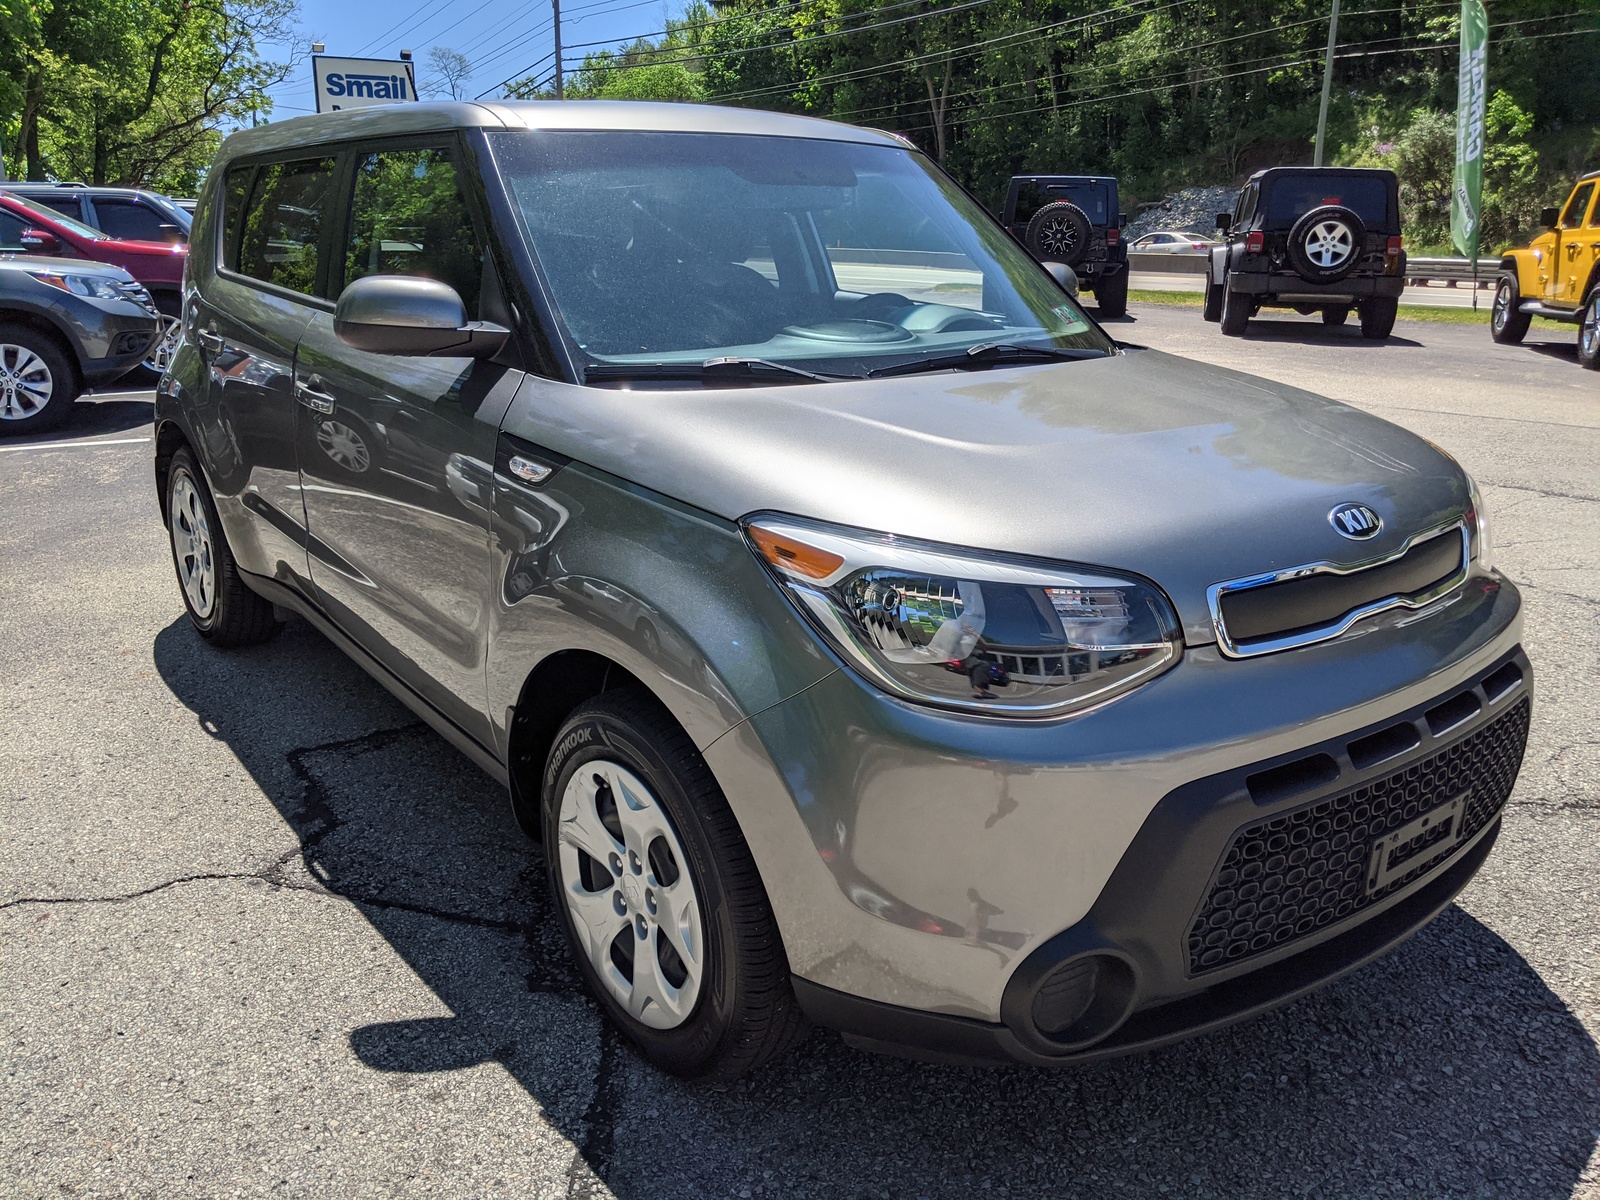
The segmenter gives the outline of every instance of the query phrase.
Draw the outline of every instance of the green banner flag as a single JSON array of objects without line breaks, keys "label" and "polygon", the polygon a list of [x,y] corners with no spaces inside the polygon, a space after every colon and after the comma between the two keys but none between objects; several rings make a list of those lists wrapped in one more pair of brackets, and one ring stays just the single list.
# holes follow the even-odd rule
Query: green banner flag
[{"label": "green banner flag", "polygon": [[1483,0],[1462,0],[1461,20],[1456,152],[1451,207],[1451,237],[1456,248],[1476,265],[1479,254],[1483,148],[1486,100],[1486,60],[1488,24]]}]

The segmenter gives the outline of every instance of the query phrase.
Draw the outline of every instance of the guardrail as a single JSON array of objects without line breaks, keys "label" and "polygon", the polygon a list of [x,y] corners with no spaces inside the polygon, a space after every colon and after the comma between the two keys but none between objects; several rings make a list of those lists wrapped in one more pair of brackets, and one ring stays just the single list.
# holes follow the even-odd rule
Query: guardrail
[{"label": "guardrail", "polygon": [[[1408,285],[1415,287],[1439,283],[1446,287],[1455,287],[1459,284],[1473,285],[1475,278],[1471,261],[1465,258],[1435,257],[1408,257],[1406,273]],[[1479,289],[1493,288],[1498,277],[1498,260],[1479,258],[1475,283]]]}]

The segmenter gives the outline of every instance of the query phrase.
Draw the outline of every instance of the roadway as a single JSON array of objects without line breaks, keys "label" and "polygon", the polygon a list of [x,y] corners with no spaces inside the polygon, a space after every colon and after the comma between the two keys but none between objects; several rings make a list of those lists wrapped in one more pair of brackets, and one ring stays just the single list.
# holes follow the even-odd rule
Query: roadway
[{"label": "roadway", "polygon": [[860,1054],[820,1031],[787,1060],[734,1087],[687,1087],[648,1070],[610,1033],[568,969],[540,874],[497,789],[304,624],[252,651],[220,654],[198,641],[183,616],[151,487],[148,393],[105,394],[82,404],[68,428],[32,444],[0,443],[0,712],[0,927],[6,1000],[0,1007],[0,1193],[7,1197],[554,1197],[965,1200],[980,1196],[1261,1200],[1289,1197],[1600,1197],[1600,686],[1600,386],[1575,364],[1570,330],[1496,348],[1481,327],[1402,323],[1386,344],[1298,318],[1257,322],[1243,339],[1224,339],[1192,309],[1135,306],[1117,336],[1312,388],[1369,409],[1440,442],[1477,474],[1497,522],[1498,562],[1522,585],[1539,698],[1527,761],[1495,853],[1455,907],[1389,957],[1288,1009],[1158,1053],[1070,1071],[956,1069]]}]

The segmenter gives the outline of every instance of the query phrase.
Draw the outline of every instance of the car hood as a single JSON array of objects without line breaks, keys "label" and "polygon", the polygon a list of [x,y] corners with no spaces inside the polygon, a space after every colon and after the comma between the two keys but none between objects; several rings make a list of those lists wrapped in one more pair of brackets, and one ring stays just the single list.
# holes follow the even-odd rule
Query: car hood
[{"label": "car hood", "polygon": [[[924,539],[1131,571],[1157,582],[1176,603],[1190,645],[1215,641],[1205,594],[1210,584],[1313,562],[1355,563],[1398,549],[1412,535],[1458,517],[1469,504],[1468,483],[1454,460],[1416,435],[1341,403],[1244,374],[1153,351],[1136,349],[1102,360],[834,384],[674,391],[593,389],[529,378],[507,415],[506,431],[727,519],[772,510]],[[1329,510],[1348,501],[1367,504],[1384,519],[1379,536],[1353,542],[1334,532]]]},{"label": "car hood", "polygon": [[0,271],[44,271],[70,274],[104,276],[126,280],[132,279],[129,273],[122,268],[113,264],[76,258],[15,253],[0,254]]}]

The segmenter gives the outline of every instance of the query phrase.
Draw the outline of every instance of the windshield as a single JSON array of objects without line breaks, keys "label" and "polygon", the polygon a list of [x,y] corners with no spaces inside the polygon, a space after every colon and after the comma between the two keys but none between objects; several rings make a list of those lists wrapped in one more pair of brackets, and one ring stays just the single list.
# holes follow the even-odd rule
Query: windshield
[{"label": "windshield", "polygon": [[921,156],[898,148],[821,140],[699,133],[561,131],[493,136],[497,162],[571,339],[592,368],[597,364],[694,364],[721,357],[754,358],[829,374],[864,375],[872,370],[1003,341],[1095,356],[1114,353],[1114,345],[1055,284],[976,204]]},{"label": "windshield", "polygon": [[46,228],[52,225],[63,227],[71,233],[93,241],[104,240],[107,235],[75,219],[14,194],[9,194],[12,200],[27,210],[30,215],[42,218]]},{"label": "windshield", "polygon": [[1364,223],[1374,228],[1388,228],[1389,220],[1387,179],[1379,176],[1333,175],[1290,175],[1273,178],[1266,190],[1266,218],[1273,224],[1289,224],[1308,211],[1326,205],[1341,205],[1354,211]]}]

